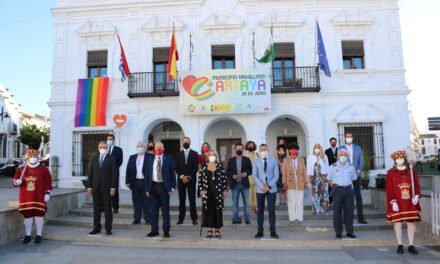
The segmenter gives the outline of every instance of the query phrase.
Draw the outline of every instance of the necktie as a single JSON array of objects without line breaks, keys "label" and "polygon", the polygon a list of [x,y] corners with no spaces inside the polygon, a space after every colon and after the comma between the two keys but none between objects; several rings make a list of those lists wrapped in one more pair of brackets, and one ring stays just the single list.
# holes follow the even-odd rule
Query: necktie
[{"label": "necktie", "polygon": [[109,149],[109,153],[111,156],[112,152],[113,147],[110,147]]},{"label": "necktie", "polygon": [[188,156],[188,151],[184,151],[185,159],[185,164],[187,164]]},{"label": "necktie", "polygon": [[267,158],[264,158],[264,171],[266,174],[267,168]]},{"label": "necktie", "polygon": [[101,156],[99,162],[101,168],[104,160],[104,156]]},{"label": "necktie", "polygon": [[156,166],[157,174],[157,178],[158,182],[162,182],[163,181],[162,176],[162,169],[161,160],[162,159],[158,158],[157,163],[157,168]]}]

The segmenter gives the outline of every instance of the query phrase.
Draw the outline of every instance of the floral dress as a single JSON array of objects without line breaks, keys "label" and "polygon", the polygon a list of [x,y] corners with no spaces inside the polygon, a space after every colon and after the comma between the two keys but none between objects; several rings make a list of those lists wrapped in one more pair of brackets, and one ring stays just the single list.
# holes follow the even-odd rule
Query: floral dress
[{"label": "floral dress", "polygon": [[327,178],[326,174],[321,174],[321,166],[318,158],[314,164],[314,175],[310,178],[312,186],[311,188],[312,192],[312,212],[318,215],[327,214],[329,207],[329,196]]}]

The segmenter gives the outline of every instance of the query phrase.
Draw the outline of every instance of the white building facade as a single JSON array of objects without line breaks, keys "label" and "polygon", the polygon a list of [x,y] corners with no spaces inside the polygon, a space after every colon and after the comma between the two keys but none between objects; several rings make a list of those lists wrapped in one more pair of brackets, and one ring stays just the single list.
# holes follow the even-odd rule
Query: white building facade
[{"label": "white building facade", "polygon": [[20,130],[22,126],[22,122],[21,107],[19,103],[15,100],[14,96],[10,92],[4,85],[0,84],[0,162],[5,162],[12,159],[17,158],[21,158],[23,153],[23,147],[17,138],[18,138]]},{"label": "white building facade", "polygon": [[[329,137],[337,137],[340,144],[346,131],[354,133],[354,141],[374,156],[373,172],[384,171],[393,164],[389,156],[394,150],[403,149],[410,144],[407,96],[409,92],[405,80],[398,4],[398,0],[368,0],[364,1],[330,0],[326,1],[244,0],[197,0],[164,1],[150,0],[137,1],[105,0],[90,1],[80,0],[57,0],[57,6],[53,10],[54,23],[52,89],[49,104],[51,108],[51,154],[59,157],[59,187],[79,186],[90,156],[96,152],[98,140],[104,139],[107,133],[116,134],[116,144],[124,149],[124,162],[121,168],[121,183],[124,182],[126,163],[130,154],[134,154],[137,141],[160,140],[165,143],[165,150],[172,154],[180,149],[180,139],[185,135],[192,139],[192,148],[199,151],[202,143],[207,141],[225,159],[232,155],[232,146],[238,142],[254,141],[258,144],[266,142],[273,151],[279,138],[285,138],[288,143],[298,142],[301,156],[307,156],[316,142],[328,148]],[[192,71],[230,68],[243,69],[258,67],[271,68],[271,110],[266,113],[219,115],[182,115],[179,110],[179,83],[170,83],[162,72],[165,69],[174,25],[180,56],[178,71]],[[110,76],[110,83],[105,127],[74,127],[78,78]],[[331,78],[325,77],[322,71],[317,76],[316,57],[316,19],[320,25],[332,74]],[[122,83],[119,69],[120,51],[116,36],[117,32],[121,38],[132,75],[128,81]],[[272,24],[276,55],[275,62],[267,64],[255,63],[254,56],[261,57],[269,41]],[[125,114],[128,121],[120,128],[114,125],[113,116]]]},{"label": "white building facade", "polygon": [[421,142],[419,151],[421,155],[425,157],[434,156],[438,155],[438,150],[440,146],[440,139],[438,135],[434,133],[431,133],[427,134],[420,134],[420,140]]}]

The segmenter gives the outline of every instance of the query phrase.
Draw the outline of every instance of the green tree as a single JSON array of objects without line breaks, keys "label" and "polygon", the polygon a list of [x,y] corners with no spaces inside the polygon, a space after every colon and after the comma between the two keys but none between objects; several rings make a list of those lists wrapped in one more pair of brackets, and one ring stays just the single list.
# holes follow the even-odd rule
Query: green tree
[{"label": "green tree", "polygon": [[50,129],[46,127],[44,128],[39,128],[34,124],[25,124],[20,130],[20,135],[18,138],[21,142],[22,143],[28,146],[33,149],[39,149],[41,142],[41,137],[43,137],[45,143],[49,141]]}]

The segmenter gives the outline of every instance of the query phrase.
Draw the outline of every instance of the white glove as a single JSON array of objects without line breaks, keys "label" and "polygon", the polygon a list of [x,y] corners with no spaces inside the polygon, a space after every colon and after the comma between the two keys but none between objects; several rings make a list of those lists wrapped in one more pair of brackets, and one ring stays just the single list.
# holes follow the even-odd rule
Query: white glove
[{"label": "white glove", "polygon": [[417,204],[419,201],[419,195],[417,195],[413,197],[412,200],[413,205],[417,205]]},{"label": "white glove", "polygon": [[22,184],[22,180],[21,179],[17,179],[16,181],[15,179],[15,184],[16,186],[20,186]]},{"label": "white glove", "polygon": [[392,207],[393,211],[398,212],[399,212],[399,207],[397,203],[398,202],[394,202],[392,205]]},{"label": "white glove", "polygon": [[44,197],[44,202],[46,202],[47,203],[50,199],[50,195],[49,194],[45,194]]}]

